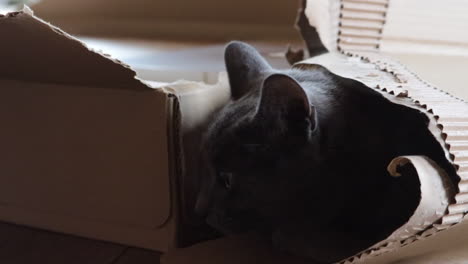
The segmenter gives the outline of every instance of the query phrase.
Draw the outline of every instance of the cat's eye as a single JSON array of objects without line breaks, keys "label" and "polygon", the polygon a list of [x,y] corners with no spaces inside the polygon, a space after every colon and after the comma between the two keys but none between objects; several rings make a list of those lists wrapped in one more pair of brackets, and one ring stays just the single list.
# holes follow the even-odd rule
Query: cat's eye
[{"label": "cat's eye", "polygon": [[220,176],[222,183],[226,189],[230,190],[233,186],[233,175],[232,173],[222,172],[221,171]]}]

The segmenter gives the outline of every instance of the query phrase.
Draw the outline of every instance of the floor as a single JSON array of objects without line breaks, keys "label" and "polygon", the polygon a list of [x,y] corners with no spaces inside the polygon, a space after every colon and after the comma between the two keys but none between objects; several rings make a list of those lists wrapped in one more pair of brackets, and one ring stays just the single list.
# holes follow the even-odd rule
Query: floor
[{"label": "floor", "polygon": [[139,249],[110,243],[49,232],[0,222],[0,263],[5,264],[31,264],[36,263],[59,264],[146,264],[159,264],[160,253],[148,250]]}]

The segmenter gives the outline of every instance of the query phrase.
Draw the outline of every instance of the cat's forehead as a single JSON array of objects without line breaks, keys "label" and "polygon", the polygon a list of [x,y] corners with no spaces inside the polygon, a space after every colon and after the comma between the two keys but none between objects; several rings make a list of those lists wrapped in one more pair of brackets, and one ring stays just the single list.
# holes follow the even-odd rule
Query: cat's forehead
[{"label": "cat's forehead", "polygon": [[205,137],[205,145],[209,148],[208,151],[214,153],[221,148],[233,148],[237,145],[247,143],[251,141],[252,130],[255,130],[257,133],[261,132],[255,128],[255,121],[253,120],[256,110],[256,104],[242,104],[231,102],[222,109],[217,115],[209,127]]},{"label": "cat's forehead", "polygon": [[238,131],[249,125],[250,115],[246,113],[241,113],[248,110],[236,107],[231,109],[225,110],[219,115],[217,119],[213,122],[209,132],[209,136],[212,140],[223,141],[231,141],[237,138]]}]

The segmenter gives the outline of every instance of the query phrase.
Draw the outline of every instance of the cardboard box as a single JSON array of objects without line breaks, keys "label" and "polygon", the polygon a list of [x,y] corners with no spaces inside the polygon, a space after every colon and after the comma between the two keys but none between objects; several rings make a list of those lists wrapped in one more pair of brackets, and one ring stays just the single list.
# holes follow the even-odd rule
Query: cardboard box
[{"label": "cardboard box", "polygon": [[[126,66],[103,55],[90,50],[75,38],[33,16],[32,11],[27,8],[23,11],[0,16],[0,31],[3,35],[0,52],[1,121],[0,140],[1,150],[0,167],[0,220],[161,251],[178,246],[179,219],[180,207],[183,202],[179,192],[183,160],[181,123],[188,119],[184,127],[190,128],[196,126],[200,115],[216,106],[217,101],[204,94],[216,95],[220,98],[219,92],[209,93],[210,89],[225,87],[215,91],[227,91],[227,82],[211,86],[193,82],[180,82],[166,86],[155,86],[135,78],[135,73]],[[200,98],[206,98],[210,103],[203,104]],[[191,111],[198,106],[193,103],[200,103],[197,111]]]},{"label": "cardboard box", "polygon": [[[0,74],[0,118],[2,125],[0,132],[1,157],[0,162],[0,219],[6,221],[77,235],[163,251],[191,244],[201,238],[189,225],[196,187],[196,161],[197,141],[207,117],[230,97],[225,75],[214,85],[182,81],[170,84],[155,84],[136,79],[133,71],[119,62],[92,51],[73,37],[33,16],[31,10],[0,17],[0,30],[6,38],[2,39]],[[375,52],[378,47],[371,46],[372,53],[365,49],[358,52],[336,44],[329,53],[300,63],[296,67],[311,67],[316,63],[324,65],[335,73],[357,79],[378,90],[395,102],[424,110],[431,120],[431,130],[444,148],[448,159],[457,166],[460,179],[457,188],[449,188],[444,184],[445,174],[421,157],[404,157],[395,160],[390,169],[402,162],[411,162],[416,168],[420,177],[422,197],[420,205],[411,219],[384,241],[344,262],[349,263],[387,263],[406,259],[415,260],[429,252],[450,249],[463,252],[460,245],[468,239],[455,235],[465,231],[467,225],[463,218],[468,210],[466,202],[468,162],[465,155],[468,138],[465,131],[468,113],[466,103],[430,86],[398,63]],[[213,262],[236,263],[303,263],[303,261],[273,251],[260,239],[251,235],[246,235],[199,243],[185,249],[171,250],[162,258],[164,263],[200,263]],[[340,31],[329,30],[330,25],[338,26],[337,19],[344,6],[338,1],[321,2],[330,20],[320,20],[323,26],[316,25],[325,43],[336,43]],[[446,253],[436,255],[441,259],[448,258]],[[433,192],[443,195],[434,197]]]}]

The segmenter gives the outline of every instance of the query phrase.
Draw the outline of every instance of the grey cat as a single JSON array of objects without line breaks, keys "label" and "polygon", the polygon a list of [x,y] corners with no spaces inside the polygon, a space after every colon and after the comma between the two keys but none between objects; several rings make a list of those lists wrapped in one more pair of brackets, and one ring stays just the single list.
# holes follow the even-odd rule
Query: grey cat
[{"label": "grey cat", "polygon": [[[418,177],[392,178],[385,169],[391,159],[397,156],[415,154],[429,156],[451,175],[455,175],[454,168],[445,158],[443,150],[427,129],[428,119],[423,113],[391,102],[379,93],[357,81],[341,77],[318,65],[311,70],[292,69],[281,71],[272,68],[252,46],[241,42],[231,42],[225,49],[225,61],[231,89],[231,100],[215,114],[206,131],[202,143],[202,158],[203,170],[201,187],[196,207],[197,211],[205,216],[210,225],[225,234],[254,230],[264,235],[271,241],[273,246],[284,252],[324,262],[333,262],[356,253],[385,237],[408,219],[418,202]],[[413,168],[404,168],[406,174],[414,173]]]}]

